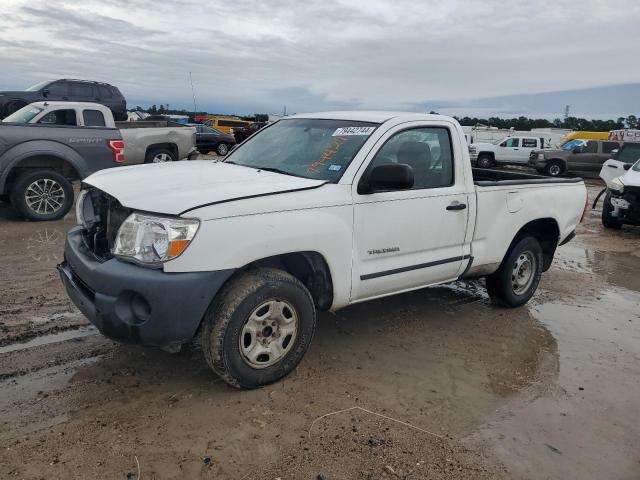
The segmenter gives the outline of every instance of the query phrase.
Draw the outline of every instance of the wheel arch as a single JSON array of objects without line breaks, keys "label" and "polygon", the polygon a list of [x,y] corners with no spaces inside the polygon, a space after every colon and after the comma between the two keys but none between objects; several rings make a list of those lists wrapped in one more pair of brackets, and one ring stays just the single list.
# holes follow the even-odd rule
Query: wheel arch
[{"label": "wheel arch", "polygon": [[519,240],[527,236],[532,236],[540,243],[543,253],[543,271],[547,271],[550,267],[554,257],[555,251],[558,245],[560,238],[560,230],[557,222],[554,218],[548,217],[534,220],[529,222],[521,227],[515,235],[507,250],[508,253]]},{"label": "wheel arch", "polygon": [[172,152],[177,160],[180,160],[179,156],[178,147],[176,143],[170,142],[163,143],[155,143],[147,146],[145,153],[145,160],[153,150],[166,149]]},{"label": "wheel arch", "polygon": [[266,257],[252,261],[239,269],[227,282],[232,280],[239,272],[265,267],[276,268],[287,272],[301,281],[310,292],[317,308],[322,311],[329,310],[333,303],[333,282],[330,268],[325,258],[321,253],[314,251],[300,251]]},{"label": "wheel arch", "polygon": [[16,159],[4,170],[0,179],[0,192],[6,193],[10,191],[13,184],[23,171],[39,169],[51,169],[60,173],[70,180],[77,180],[83,178],[79,167],[76,162],[63,155],[52,152],[42,152],[21,156]]}]

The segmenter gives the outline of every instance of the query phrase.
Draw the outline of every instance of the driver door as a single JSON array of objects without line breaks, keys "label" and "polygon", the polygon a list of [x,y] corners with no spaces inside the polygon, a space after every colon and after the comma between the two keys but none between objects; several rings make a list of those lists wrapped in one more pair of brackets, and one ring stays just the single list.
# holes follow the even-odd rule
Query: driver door
[{"label": "driver door", "polygon": [[[356,301],[424,286],[457,278],[469,261],[465,251],[465,239],[469,214],[468,195],[460,166],[455,163],[462,158],[459,145],[452,145],[448,126],[434,122],[419,122],[394,127],[382,137],[365,162],[366,168],[357,175],[354,184],[354,240],[352,290],[352,301]],[[374,191],[366,194],[358,193],[358,184],[367,180],[368,175],[375,166],[390,163],[407,163],[414,171],[414,184],[412,189],[392,191]],[[454,160],[454,150],[459,152]]]}]

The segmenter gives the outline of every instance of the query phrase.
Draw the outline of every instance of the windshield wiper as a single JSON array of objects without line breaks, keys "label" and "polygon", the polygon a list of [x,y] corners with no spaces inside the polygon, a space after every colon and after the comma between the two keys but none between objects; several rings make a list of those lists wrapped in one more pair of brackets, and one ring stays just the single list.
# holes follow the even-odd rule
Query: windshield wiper
[{"label": "windshield wiper", "polygon": [[297,175],[290,172],[286,171],[273,167],[252,167],[258,170],[260,170],[267,171],[297,177],[304,178],[308,178],[306,177],[302,177],[301,175]]}]

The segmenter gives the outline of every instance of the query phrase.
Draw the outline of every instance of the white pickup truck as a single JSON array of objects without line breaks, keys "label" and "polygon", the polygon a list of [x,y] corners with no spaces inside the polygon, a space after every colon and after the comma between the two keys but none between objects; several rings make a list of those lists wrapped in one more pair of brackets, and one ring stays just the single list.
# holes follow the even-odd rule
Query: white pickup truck
[{"label": "white pickup truck", "polygon": [[493,143],[473,143],[471,146],[477,154],[477,166],[481,168],[488,168],[500,164],[526,164],[529,160],[531,152],[535,150],[540,150],[546,147],[544,138],[532,136],[513,136],[505,138]]},{"label": "white pickup truck", "polygon": [[586,190],[582,179],[553,179],[526,174],[472,169],[462,129],[453,118],[437,115],[379,112],[338,112],[294,116],[274,122],[247,140],[220,162],[196,161],[104,170],[87,178],[76,208],[80,225],[68,232],[60,275],[71,299],[98,329],[109,337],[173,350],[200,336],[207,361],[214,371],[234,387],[255,388],[277,380],[293,370],[309,346],[314,333],[317,310],[338,310],[351,304],[469,277],[485,277],[489,294],[497,304],[516,308],[532,297],[543,273],[550,267],[557,246],[570,241],[586,207]]},{"label": "white pickup truck", "polygon": [[196,131],[194,127],[175,123],[158,121],[116,122],[110,109],[100,104],[87,102],[78,102],[47,101],[32,103],[15,112],[3,120],[4,123],[25,124],[37,124],[51,126],[108,128],[119,129],[124,145],[123,155],[124,159],[123,165],[176,161],[196,155]]}]

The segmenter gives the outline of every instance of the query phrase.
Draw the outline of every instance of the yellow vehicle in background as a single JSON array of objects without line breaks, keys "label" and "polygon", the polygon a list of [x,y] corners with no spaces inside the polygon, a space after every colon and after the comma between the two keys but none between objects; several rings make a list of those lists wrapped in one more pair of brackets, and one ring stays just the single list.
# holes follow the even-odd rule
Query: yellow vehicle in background
[{"label": "yellow vehicle in background", "polygon": [[232,117],[220,116],[208,115],[206,118],[205,123],[210,126],[218,130],[228,134],[233,134],[232,128],[238,128],[245,127],[255,122],[250,121],[246,121],[241,119],[237,117]]},{"label": "yellow vehicle in background", "polygon": [[573,131],[566,134],[563,138],[558,145],[558,149],[570,141],[577,139],[592,140],[609,140],[609,132],[580,131]]}]

